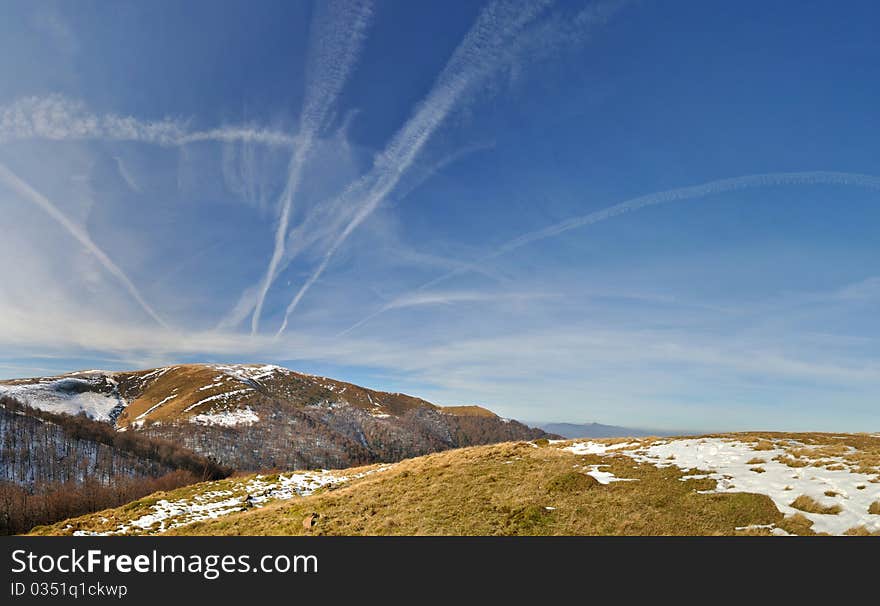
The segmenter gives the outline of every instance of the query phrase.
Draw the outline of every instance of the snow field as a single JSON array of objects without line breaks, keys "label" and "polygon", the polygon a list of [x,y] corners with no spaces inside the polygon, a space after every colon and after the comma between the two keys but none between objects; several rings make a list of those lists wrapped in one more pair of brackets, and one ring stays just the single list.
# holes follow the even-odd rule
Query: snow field
[{"label": "snow field", "polygon": [[[699,438],[607,445],[595,442],[577,442],[563,449],[576,454],[590,454],[602,456],[627,456],[638,462],[650,464],[660,468],[674,466],[686,472],[695,471],[693,475],[687,475],[681,480],[709,478],[716,481],[716,488],[704,492],[719,493],[747,492],[767,495],[784,515],[800,514],[813,521],[813,531],[839,535],[850,529],[862,526],[872,532],[880,531],[880,515],[868,513],[871,503],[880,500],[880,484],[877,476],[854,471],[855,466],[843,457],[821,456],[822,466],[807,464],[802,467],[793,467],[774,459],[791,456],[778,440],[772,449],[756,450],[754,444],[730,438]],[[823,507],[839,507],[839,513],[814,513],[792,507],[791,503],[801,495],[811,498]],[[806,448],[810,446],[786,440],[785,445]],[[782,534],[781,529],[772,529],[773,534]],[[750,462],[759,459],[764,462]]]}]

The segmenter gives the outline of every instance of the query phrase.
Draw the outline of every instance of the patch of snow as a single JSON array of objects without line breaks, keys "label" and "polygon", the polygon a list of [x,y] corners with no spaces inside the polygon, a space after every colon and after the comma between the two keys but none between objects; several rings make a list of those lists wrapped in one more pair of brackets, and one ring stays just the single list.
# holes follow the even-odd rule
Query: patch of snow
[{"label": "patch of snow", "polygon": [[177,393],[170,395],[148,409],[144,412],[137,416],[135,420],[140,420],[147,416],[150,413],[172,399],[177,397]]},{"label": "patch of snow", "polygon": [[601,467],[606,467],[609,465],[600,465],[592,465],[585,467],[589,470],[584,473],[596,479],[601,484],[606,485],[613,482],[634,481],[638,481],[638,479],[620,478],[616,477],[612,472],[602,471],[598,469]]},{"label": "patch of snow", "polygon": [[218,425],[228,427],[239,425],[251,425],[259,421],[260,417],[249,407],[232,410],[226,410],[215,412],[198,414],[190,418],[191,423],[203,425]]},{"label": "patch of snow", "polygon": [[75,530],[72,536],[100,536],[126,534],[154,534],[200,521],[224,516],[252,507],[262,507],[273,501],[308,496],[320,488],[333,484],[338,484],[391,469],[394,465],[384,465],[377,468],[356,474],[346,475],[326,470],[318,472],[297,472],[289,474],[281,474],[275,479],[269,481],[265,475],[258,475],[246,481],[233,479],[229,488],[203,492],[188,499],[169,500],[161,499],[151,506],[152,511],[128,523],[121,524],[112,530],[106,531]]},{"label": "patch of snow", "polygon": [[609,451],[613,451],[641,445],[637,442],[629,442],[610,445],[590,441],[585,442],[579,442],[562,449],[578,455],[604,455]]},{"label": "patch of snow", "polygon": [[292,371],[282,367],[274,365],[228,365],[214,364],[209,366],[214,369],[222,372],[242,382],[247,383],[260,380],[271,376],[276,373],[291,374]]},{"label": "patch of snow", "polygon": [[221,393],[202,399],[184,409],[184,412],[188,412],[197,407],[209,402],[222,399],[227,399],[234,395],[251,391],[251,388],[240,389]]},{"label": "patch of snow", "polygon": [[65,413],[74,415],[84,412],[92,419],[108,422],[112,420],[111,412],[126,403],[114,393],[101,391],[98,383],[105,375],[94,378],[86,378],[68,377],[31,383],[0,385],[0,395],[8,395],[37,408],[55,413]]},{"label": "patch of snow", "polygon": [[736,527],[735,529],[739,531],[743,531],[765,529],[769,530],[772,535],[777,536],[795,536],[771,523],[772,524],[756,524]]},{"label": "patch of snow", "polygon": [[152,371],[146,374],[141,376],[141,381],[152,377],[156,379],[168,372],[173,367],[162,367],[164,368],[159,368]]}]

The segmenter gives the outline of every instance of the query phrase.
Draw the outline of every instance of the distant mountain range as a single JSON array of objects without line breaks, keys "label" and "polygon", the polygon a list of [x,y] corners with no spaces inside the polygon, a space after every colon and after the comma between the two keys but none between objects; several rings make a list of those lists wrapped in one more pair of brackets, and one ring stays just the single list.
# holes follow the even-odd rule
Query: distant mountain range
[{"label": "distant mountain range", "polygon": [[683,435],[697,435],[698,432],[676,432],[657,430],[646,430],[594,423],[581,424],[567,423],[536,423],[535,426],[549,433],[556,434],[569,439],[580,438],[608,438]]},{"label": "distant mountain range", "polygon": [[303,469],[347,466],[383,461],[392,461],[461,446],[546,437],[548,433],[499,416],[480,406],[441,407],[407,394],[380,392],[326,377],[314,376],[271,365],[188,364],[133,371],[80,371],[59,376],[0,381],[0,393],[40,409],[56,413],[81,414],[108,423],[120,431],[134,431],[170,441],[235,469]]}]

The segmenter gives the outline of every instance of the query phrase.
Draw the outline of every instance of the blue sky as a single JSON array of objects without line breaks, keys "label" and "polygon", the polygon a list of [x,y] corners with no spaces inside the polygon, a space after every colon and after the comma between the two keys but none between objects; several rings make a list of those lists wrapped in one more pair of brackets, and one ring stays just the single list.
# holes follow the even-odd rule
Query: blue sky
[{"label": "blue sky", "polygon": [[592,421],[653,428],[700,429],[878,430],[880,351],[880,161],[877,148],[880,52],[877,3],[785,2],[358,2],[160,2],[2,3],[0,22],[0,377],[30,376],[94,367],[116,369],[195,361],[270,362],[449,404],[481,403],[506,416],[535,421]]}]

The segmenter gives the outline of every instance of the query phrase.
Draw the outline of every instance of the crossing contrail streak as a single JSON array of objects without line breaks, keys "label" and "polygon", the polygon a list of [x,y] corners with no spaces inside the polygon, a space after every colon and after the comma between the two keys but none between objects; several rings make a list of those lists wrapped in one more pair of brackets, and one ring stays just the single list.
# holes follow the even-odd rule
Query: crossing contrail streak
[{"label": "crossing contrail streak", "polygon": [[305,167],[317,137],[324,126],[353,68],[357,63],[372,13],[372,5],[368,0],[352,3],[336,0],[318,3],[312,29],[304,103],[300,121],[299,143],[292,154],[288,169],[288,178],[279,201],[280,213],[275,233],[273,251],[258,292],[251,321],[251,334],[257,334],[266,296],[278,273],[279,266],[285,254],[285,247],[293,204],[299,189]]},{"label": "crossing contrail streak", "polygon": [[[598,211],[574,217],[538,230],[528,232],[503,244],[475,262],[448,272],[423,284],[414,290],[400,296],[406,297],[469,271],[483,263],[538,241],[553,237],[574,229],[594,224],[647,207],[677,201],[700,198],[736,190],[773,186],[805,185],[818,184],[852,186],[880,190],[880,177],[855,173],[824,171],[769,173],[722,179],[702,184],[657,192],[633,198]],[[384,312],[395,308],[394,303],[398,297],[338,334],[343,336],[363,325]]]},{"label": "crossing contrail streak", "polygon": [[96,258],[107,271],[115,277],[148,315],[164,328],[169,328],[166,324],[145,300],[123,270],[115,264],[105,252],[95,243],[84,229],[72,221],[49,200],[16,175],[4,165],[0,163],[0,180],[16,193],[23,199],[39,207],[58,223]]},{"label": "crossing contrail streak", "polygon": [[536,2],[494,2],[484,9],[456,49],[427,96],[418,107],[414,114],[395,135],[385,150],[377,159],[371,171],[343,195],[355,197],[356,211],[345,227],[333,241],[317,268],[303,284],[286,309],[284,319],[275,336],[280,336],[286,328],[291,314],[314,283],[319,279],[340,247],[397,185],[429,139],[467,92],[491,74],[523,28],[542,13],[551,2],[544,0]]}]

